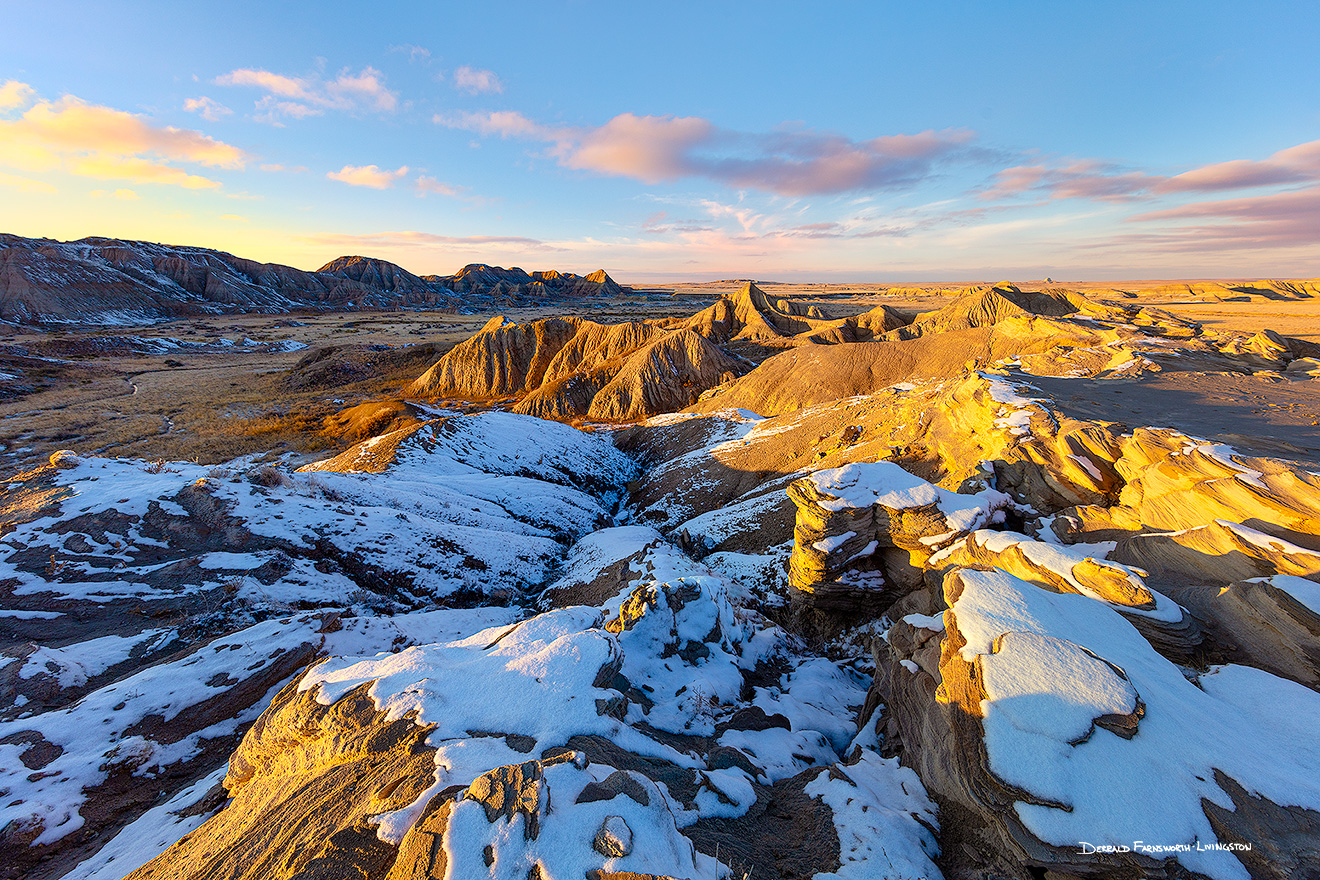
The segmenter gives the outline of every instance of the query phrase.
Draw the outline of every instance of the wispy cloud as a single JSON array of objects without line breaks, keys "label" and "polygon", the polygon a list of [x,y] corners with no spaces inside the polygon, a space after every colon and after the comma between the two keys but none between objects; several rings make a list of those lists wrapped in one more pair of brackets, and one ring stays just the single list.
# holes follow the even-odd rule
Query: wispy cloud
[{"label": "wispy cloud", "polygon": [[1207,165],[1169,178],[1156,187],[1156,192],[1212,192],[1252,187],[1320,181],[1320,139],[1279,151],[1267,159],[1258,161],[1238,160]]},{"label": "wispy cloud", "polygon": [[371,247],[392,248],[431,247],[436,246],[481,248],[495,246],[511,246],[521,249],[543,251],[559,251],[565,249],[538,239],[520,236],[496,236],[486,235],[452,236],[405,230],[360,234],[328,233],[301,237],[301,241],[312,244],[360,250]]},{"label": "wispy cloud", "polygon": [[286,118],[298,119],[322,115],[327,109],[352,113],[371,112],[388,113],[398,108],[398,94],[385,86],[383,73],[369,66],[354,75],[345,67],[333,80],[317,76],[294,77],[254,68],[237,69],[215,79],[217,85],[256,88],[267,93],[255,102],[255,120],[278,124]]},{"label": "wispy cloud", "polygon": [[[250,157],[242,150],[196,131],[155,124],[144,117],[108,107],[90,104],[70,95],[54,101],[38,100],[15,119],[0,119],[0,165],[31,172],[61,170],[86,177],[175,185],[191,189],[219,188],[218,182],[178,167],[189,164],[226,169],[242,169]],[[31,88],[9,90],[14,94],[32,95]]]},{"label": "wispy cloud", "polygon": [[58,191],[54,186],[46,182],[7,173],[0,171],[0,185],[18,190],[22,192],[54,194]]},{"label": "wispy cloud", "polygon": [[994,201],[1023,197],[1058,199],[1076,198],[1109,201],[1128,201],[1162,195],[1213,192],[1320,181],[1320,141],[1313,141],[1276,152],[1266,160],[1234,160],[1206,165],[1172,176],[1152,174],[1114,164],[1091,159],[1013,166],[997,173],[991,186],[977,194],[981,200]]},{"label": "wispy cloud", "polygon": [[183,107],[186,111],[198,113],[204,119],[211,121],[218,121],[232,114],[232,110],[209,97],[203,96],[202,97],[185,99]]},{"label": "wispy cloud", "polygon": [[90,194],[93,198],[113,198],[123,201],[135,201],[140,199],[139,194],[133,190],[124,188],[120,188],[112,191],[100,190],[100,189],[91,191]]},{"label": "wispy cloud", "polygon": [[345,165],[340,171],[327,173],[326,177],[354,186],[366,187],[381,190],[389,188],[393,185],[395,181],[407,175],[409,169],[406,165],[392,171],[380,169],[376,164],[362,166]]},{"label": "wispy cloud", "polygon": [[804,130],[756,134],[721,129],[702,117],[618,115],[600,127],[558,127],[542,125],[514,111],[435,115],[436,124],[483,134],[539,141],[549,145],[549,152],[563,167],[631,178],[652,184],[693,177],[709,179],[730,187],[763,190],[789,197],[909,187],[931,175],[937,163],[966,152],[975,135],[967,130],[930,131],[855,141],[836,134]]},{"label": "wispy cloud", "polygon": [[448,183],[426,175],[419,175],[415,182],[415,188],[418,196],[439,195],[463,201],[475,206],[483,206],[492,204],[499,201],[499,199],[472,194],[470,187]]},{"label": "wispy cloud", "polygon": [[422,46],[411,44],[402,44],[389,47],[388,51],[403,54],[407,56],[410,62],[422,62],[429,61],[432,54],[430,50]]},{"label": "wispy cloud", "polygon": [[472,95],[494,93],[503,93],[504,89],[503,83],[495,73],[489,70],[460,65],[453,73],[453,82],[454,88]]},{"label": "wispy cloud", "polygon": [[1061,165],[1038,164],[1014,166],[997,172],[992,186],[977,195],[981,200],[994,201],[1026,195],[1054,199],[1081,198],[1108,201],[1128,201],[1150,190],[1166,179],[1116,165],[1095,160],[1084,159],[1071,161]]},{"label": "wispy cloud", "polygon": [[417,179],[415,185],[419,195],[435,194],[462,199],[468,191],[468,188],[447,183],[425,175],[421,175]]},{"label": "wispy cloud", "polygon": [[1117,245],[1139,244],[1174,252],[1211,252],[1225,250],[1283,248],[1304,246],[1315,247],[1317,232],[1317,220],[1320,216],[1320,185],[1301,190],[1188,204],[1174,208],[1149,212],[1128,218],[1133,223],[1174,223],[1173,228],[1118,236],[1110,243]]}]

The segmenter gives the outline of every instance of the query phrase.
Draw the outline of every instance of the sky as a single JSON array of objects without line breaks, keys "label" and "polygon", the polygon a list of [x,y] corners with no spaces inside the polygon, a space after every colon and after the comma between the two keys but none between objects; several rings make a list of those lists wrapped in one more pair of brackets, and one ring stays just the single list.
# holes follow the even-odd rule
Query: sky
[{"label": "sky", "polygon": [[1320,15],[1315,2],[1015,2],[666,2],[389,2],[63,3],[0,1],[0,232],[68,240],[94,235],[218,248],[252,259],[314,269],[340,255],[380,256],[418,274],[449,274],[470,262],[584,273],[603,267],[622,282],[739,278],[866,282],[1320,277]]}]

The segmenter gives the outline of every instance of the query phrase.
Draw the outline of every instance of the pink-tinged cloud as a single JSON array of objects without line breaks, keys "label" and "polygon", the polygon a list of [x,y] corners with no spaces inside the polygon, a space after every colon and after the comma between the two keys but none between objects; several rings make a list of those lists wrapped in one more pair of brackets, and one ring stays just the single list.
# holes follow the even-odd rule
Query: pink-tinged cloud
[{"label": "pink-tinged cloud", "polygon": [[434,194],[452,197],[461,197],[467,192],[467,188],[447,183],[431,177],[423,175],[417,178],[415,185],[419,195]]},{"label": "pink-tinged cloud", "polygon": [[632,178],[651,185],[689,177],[707,178],[732,187],[764,190],[787,196],[799,196],[907,187],[930,175],[937,162],[957,156],[975,138],[971,132],[960,130],[931,131],[856,141],[836,135],[810,131],[751,134],[725,130],[700,117],[618,115],[598,128],[544,126],[518,113],[505,111],[480,114],[436,115],[434,122],[451,128],[545,142],[550,155],[567,168]]},{"label": "pink-tinged cloud", "polygon": [[419,175],[415,182],[416,193],[420,198],[429,195],[439,195],[463,201],[475,206],[483,206],[491,204],[499,200],[472,194],[469,187],[448,183],[426,175]]},{"label": "pink-tinged cloud", "polygon": [[1193,252],[1211,253],[1226,250],[1314,247],[1317,240],[1317,219],[1320,215],[1320,185],[1307,189],[1273,194],[1188,204],[1173,208],[1145,213],[1128,218],[1128,222],[1166,224],[1163,230],[1118,236],[1105,246],[1140,246],[1180,253]]},{"label": "pink-tinged cloud", "polygon": [[167,159],[230,169],[242,168],[248,157],[243,151],[196,131],[152,125],[141,117],[108,107],[91,105],[69,95],[54,102],[39,101],[18,120],[7,124],[15,137],[35,140],[61,151],[91,151],[124,156],[154,154]]},{"label": "pink-tinged cloud", "polygon": [[494,111],[482,113],[465,112],[457,114],[436,114],[433,118],[433,123],[449,128],[470,131],[485,135],[498,135],[505,138],[511,137],[527,139],[552,141],[570,136],[570,129],[558,129],[540,125],[517,111]]},{"label": "pink-tinged cloud", "polygon": [[190,98],[185,100],[183,109],[189,112],[196,112],[208,121],[218,121],[234,113],[231,109],[208,97],[203,96],[198,98]]},{"label": "pink-tinged cloud", "polygon": [[1126,201],[1138,198],[1179,193],[1215,192],[1320,181],[1320,141],[1312,141],[1277,152],[1265,160],[1234,160],[1202,166],[1173,176],[1153,175],[1094,160],[1075,160],[1062,164],[1019,165],[996,172],[991,186],[978,194],[979,199],[993,201],[1027,196],[1055,199],[1086,199],[1108,201]]},{"label": "pink-tinged cloud", "polygon": [[1155,187],[1155,192],[1210,192],[1320,180],[1320,139],[1279,151],[1264,161],[1236,160],[1204,166],[1169,178]]},{"label": "pink-tinged cloud", "polygon": [[518,248],[542,251],[559,251],[563,249],[537,239],[519,236],[493,236],[483,235],[461,236],[449,236],[410,230],[355,234],[329,233],[300,237],[301,241],[317,245],[360,250],[373,247],[411,247],[434,246],[461,247],[514,246]]},{"label": "pink-tinged cloud", "polygon": [[1106,201],[1128,201],[1149,190],[1164,179],[1137,171],[1125,170],[1114,165],[1093,160],[1076,160],[1060,166],[1042,164],[1014,166],[997,172],[992,187],[977,194],[979,199],[992,201],[1023,196],[1063,199],[1077,198]]},{"label": "pink-tinged cloud", "polygon": [[346,67],[333,79],[325,79],[319,76],[293,77],[261,69],[244,68],[235,70],[216,78],[217,85],[255,88],[268,93],[254,103],[256,120],[278,124],[281,118],[297,119],[320,115],[329,110],[349,112],[391,112],[398,108],[398,94],[386,87],[382,72],[369,66],[354,75]]},{"label": "pink-tinged cloud", "polygon": [[354,186],[366,187],[381,190],[390,188],[395,181],[407,175],[409,169],[406,165],[392,171],[380,169],[376,164],[362,166],[345,165],[340,171],[327,173],[326,177]]},{"label": "pink-tinged cloud", "polygon": [[503,93],[504,87],[499,77],[493,71],[467,66],[461,66],[453,72],[453,84],[455,88],[472,95],[495,93]]},{"label": "pink-tinged cloud", "polygon": [[696,174],[690,155],[698,147],[710,141],[716,129],[708,121],[695,117],[670,117],[640,116],[627,113],[615,117],[599,128],[584,130],[559,141],[551,151],[566,167],[619,176],[631,177],[653,184]]},{"label": "pink-tinged cloud", "polygon": [[63,170],[69,173],[101,179],[175,185],[193,189],[218,188],[220,183],[181,168],[177,164],[192,164],[225,169],[242,169],[250,157],[242,150],[196,131],[156,125],[143,117],[109,107],[93,105],[70,95],[56,101],[38,100],[16,119],[0,120],[0,165],[27,171]]}]

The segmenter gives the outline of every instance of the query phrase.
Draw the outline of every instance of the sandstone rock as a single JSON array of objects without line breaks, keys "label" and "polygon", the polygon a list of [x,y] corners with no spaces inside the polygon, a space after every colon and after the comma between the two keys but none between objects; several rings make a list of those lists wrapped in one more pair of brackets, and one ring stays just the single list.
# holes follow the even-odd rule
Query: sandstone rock
[{"label": "sandstone rock", "polygon": [[1202,631],[1196,620],[1173,600],[1150,589],[1143,580],[1144,570],[1087,555],[1087,550],[1035,541],[1024,535],[1008,532],[977,531],[939,554],[931,565],[992,567],[1047,589],[1081,594],[1107,603],[1124,616],[1164,655],[1187,660],[1202,640]]},{"label": "sandstone rock", "polygon": [[1198,528],[1222,519],[1312,549],[1320,549],[1320,478],[1305,468],[1287,462],[1239,455],[1232,448],[1198,440],[1169,429],[1138,428],[1119,442],[1120,452],[1114,466],[1124,481],[1115,505],[1083,505],[1065,512],[1063,524],[1070,540],[1102,540],[1120,537],[1129,532],[1176,531]]},{"label": "sandstone rock", "polygon": [[[1240,581],[1222,587],[1217,580],[1204,584],[1170,583],[1164,590],[1205,621],[1216,642],[1226,646],[1245,662],[1320,690],[1320,610],[1303,603],[1274,582],[1286,584],[1291,580],[1287,576],[1260,581]],[[1314,579],[1296,585],[1307,587]],[[1320,583],[1310,589],[1320,591]]]},{"label": "sandstone rock", "polygon": [[[376,837],[366,820],[377,813],[405,806],[419,796],[431,780],[434,750],[425,744],[427,730],[403,718],[386,723],[363,688],[326,707],[294,683],[285,688],[250,732],[233,757],[226,782],[232,801],[197,833],[192,834],[130,876],[135,880],[151,878],[291,878],[332,847],[336,834],[348,829],[365,828],[368,842]],[[385,846],[384,865],[394,863],[392,847]]]},{"label": "sandstone rock", "polygon": [[791,585],[801,600],[818,607],[872,606],[879,598],[842,577],[852,567],[881,548],[898,548],[908,551],[914,565],[920,568],[932,553],[962,534],[1002,516],[1011,499],[990,489],[977,495],[957,495],[914,476],[891,462],[855,463],[835,470],[821,471],[793,483],[787,491],[798,509],[793,552],[790,562]]},{"label": "sandstone rock", "polygon": [[1203,526],[1171,532],[1154,532],[1134,535],[1120,539],[1113,557],[1141,567],[1161,582],[1176,583],[1190,579],[1195,582],[1219,584],[1278,574],[1312,577],[1320,576],[1320,554],[1257,530],[1225,520],[1216,520]]},{"label": "sandstone rock", "polygon": [[726,342],[735,340],[775,341],[801,334],[809,334],[822,329],[829,330],[834,322],[818,312],[813,315],[811,309],[798,303],[782,299],[773,299],[752,282],[747,282],[733,297],[722,297],[720,301],[684,322],[683,325],[716,342]]},{"label": "sandstone rock", "polygon": [[[1087,854],[1076,841],[1103,843],[1146,839],[1154,828],[1179,840],[1211,841],[1213,804],[1229,804],[1227,779],[1268,788],[1266,802],[1320,805],[1320,794],[1301,767],[1320,758],[1320,752],[1274,746],[1294,735],[1294,721],[1258,712],[1256,707],[1276,698],[1314,700],[1299,686],[1247,667],[1217,667],[1191,685],[1178,668],[1159,657],[1127,622],[1091,598],[1049,593],[1002,572],[955,569],[945,576],[946,611],[938,667],[932,671],[926,645],[935,635],[915,638],[917,628],[900,621],[890,633],[883,696],[906,753],[929,789],[957,806],[983,841],[1016,863],[1073,876],[1164,876],[1176,873],[1171,864],[1137,851]],[[1297,856],[1315,846],[1318,813],[1293,814],[1263,804],[1251,822],[1287,821],[1269,830],[1258,824],[1255,830]],[[1214,874],[1242,870],[1227,850],[1203,857],[1194,847],[1173,857],[1186,870]],[[1149,782],[1153,759],[1160,762],[1161,797],[1137,803]],[[1275,777],[1272,762],[1286,751],[1293,770]],[[1292,831],[1303,814],[1311,829],[1298,836]],[[1124,811],[1107,805],[1126,802]]]},{"label": "sandstone rock", "polygon": [[701,391],[719,383],[723,375],[740,366],[706,339],[691,331],[680,331],[653,342],[628,357],[609,382],[593,396],[587,415],[592,418],[623,421],[674,410],[695,403]]},{"label": "sandstone rock", "polygon": [[741,366],[704,337],[690,330],[667,331],[638,321],[613,326],[577,319],[545,319],[525,325],[511,325],[494,318],[478,334],[451,350],[409,387],[407,394],[424,397],[460,396],[475,399],[524,394],[515,411],[546,418],[571,419],[585,416],[605,420],[629,420],[694,404],[701,393]]},{"label": "sandstone rock", "polygon": [[609,858],[621,858],[630,854],[633,847],[633,837],[632,832],[623,817],[611,815],[605,818],[595,836],[592,847],[599,853]]}]

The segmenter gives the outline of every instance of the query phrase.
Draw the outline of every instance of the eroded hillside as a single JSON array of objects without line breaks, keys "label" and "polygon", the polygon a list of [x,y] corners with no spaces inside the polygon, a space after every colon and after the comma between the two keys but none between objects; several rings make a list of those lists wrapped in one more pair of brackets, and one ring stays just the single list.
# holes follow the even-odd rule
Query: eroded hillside
[{"label": "eroded hillside", "polygon": [[[608,324],[580,318],[491,323],[432,363],[407,392],[410,420],[306,466],[237,460],[220,467],[62,455],[7,482],[0,552],[0,683],[8,707],[0,723],[0,841],[10,877],[706,878],[719,877],[1293,878],[1314,873],[1320,846],[1320,441],[1316,345],[1276,333],[1232,334],[1123,298],[981,287],[922,315],[883,307],[839,318],[749,286],[690,317]],[[454,397],[495,411],[444,413]]]}]

